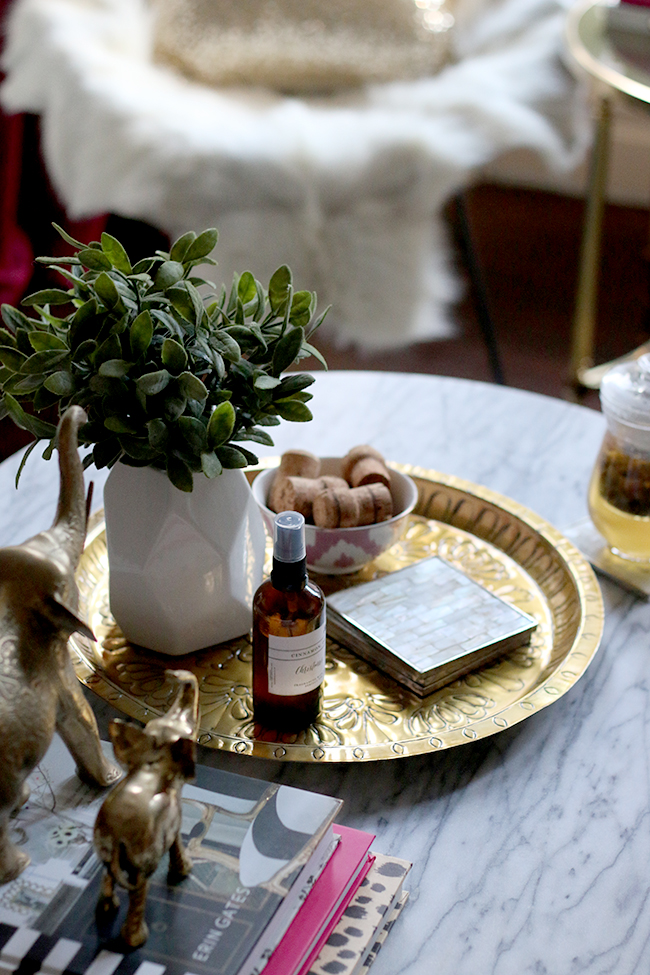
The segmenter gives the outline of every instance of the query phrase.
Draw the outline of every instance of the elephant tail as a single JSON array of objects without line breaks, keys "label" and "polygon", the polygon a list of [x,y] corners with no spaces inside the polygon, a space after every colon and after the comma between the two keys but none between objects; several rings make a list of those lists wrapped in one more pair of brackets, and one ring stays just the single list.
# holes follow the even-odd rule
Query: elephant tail
[{"label": "elephant tail", "polygon": [[60,421],[58,429],[58,446],[60,477],[60,494],[55,518],[51,531],[61,543],[69,555],[73,564],[78,564],[83,548],[86,533],[87,509],[83,469],[78,452],[78,430],[87,420],[87,415],[81,407],[74,405],[67,409]]}]

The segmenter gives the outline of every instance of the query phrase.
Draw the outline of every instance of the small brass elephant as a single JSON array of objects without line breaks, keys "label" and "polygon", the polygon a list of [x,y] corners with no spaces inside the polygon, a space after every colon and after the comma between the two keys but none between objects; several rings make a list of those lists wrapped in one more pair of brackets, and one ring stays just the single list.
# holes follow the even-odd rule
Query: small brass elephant
[{"label": "small brass elephant", "polygon": [[130,947],[138,947],[146,941],[149,933],[144,916],[149,880],[165,852],[169,851],[168,883],[176,883],[191,872],[192,862],[183,847],[180,830],[182,821],[181,792],[184,782],[195,777],[196,737],[198,727],[198,684],[195,676],[186,670],[166,671],[180,686],[170,710],[164,715],[150,721],[144,729],[128,721],[114,718],[109,727],[116,757],[127,771],[126,777],[112,789],[99,810],[94,829],[94,847],[106,867],[98,907],[98,917],[114,912],[120,906],[114,885],[124,887],[129,893],[128,911],[120,933],[123,939]]},{"label": "small brass elephant", "polygon": [[29,796],[26,778],[46,753],[56,728],[77,763],[78,774],[97,785],[106,786],[119,779],[120,772],[103,756],[95,717],[82,692],[73,669],[67,644],[69,636],[77,631],[95,639],[87,626],[77,616],[78,593],[74,574],[83,549],[86,531],[87,509],[82,467],[78,452],[78,428],[87,418],[81,407],[73,406],[63,415],[58,428],[60,491],[57,512],[52,527],[19,545],[0,549],[0,755],[0,884],[12,880],[27,866],[30,858],[9,840],[9,818]]}]

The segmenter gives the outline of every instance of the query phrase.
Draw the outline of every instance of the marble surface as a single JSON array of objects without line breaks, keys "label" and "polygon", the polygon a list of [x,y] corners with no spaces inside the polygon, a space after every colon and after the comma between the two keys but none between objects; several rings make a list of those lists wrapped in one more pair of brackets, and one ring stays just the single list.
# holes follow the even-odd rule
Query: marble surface
[{"label": "marble surface", "polygon": [[[570,692],[541,713],[495,736],[436,755],[351,766],[284,765],[204,751],[201,760],[237,771],[335,794],[345,798],[343,822],[376,832],[375,848],[413,861],[410,902],[372,969],[374,975],[562,975],[648,972],[650,963],[650,607],[608,581],[602,581],[607,620],[602,646],[589,670]],[[601,414],[534,394],[464,380],[384,373],[321,373],[315,385],[314,422],[277,427],[275,454],[290,446],[309,448],[323,455],[341,453],[356,443],[371,442],[391,460],[435,468],[487,485],[538,511],[560,529],[585,516],[587,482],[605,426]],[[57,469],[31,456],[18,492],[12,487],[17,458],[0,464],[0,544],[17,541],[44,527],[55,511]]]}]

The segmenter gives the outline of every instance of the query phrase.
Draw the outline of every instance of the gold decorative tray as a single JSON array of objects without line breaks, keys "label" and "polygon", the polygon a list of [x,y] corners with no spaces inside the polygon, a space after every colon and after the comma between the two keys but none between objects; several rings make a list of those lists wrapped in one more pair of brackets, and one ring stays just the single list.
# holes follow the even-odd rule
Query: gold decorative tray
[{"label": "gold decorative tray", "polygon": [[[403,465],[394,466],[415,479],[420,497],[400,542],[355,575],[317,578],[327,592],[374,578],[436,553],[503,598],[535,617],[539,624],[530,644],[421,699],[329,639],[323,704],[319,721],[298,735],[255,734],[251,697],[251,647],[246,637],[184,657],[168,657],[130,646],[112,619],[108,604],[108,567],[102,512],[93,517],[78,574],[82,610],[98,639],[96,646],[78,635],[70,641],[78,679],[121,712],[143,721],[166,710],[172,689],[164,677],[166,667],[193,669],[200,681],[201,745],[258,757],[309,762],[351,762],[395,758],[439,750],[483,738],[515,724],[548,705],[569,690],[583,674],[598,648],[603,628],[603,605],[595,574],[576,548],[555,529],[528,509],[488,489],[445,474]],[[250,472],[251,480],[261,467]]]}]

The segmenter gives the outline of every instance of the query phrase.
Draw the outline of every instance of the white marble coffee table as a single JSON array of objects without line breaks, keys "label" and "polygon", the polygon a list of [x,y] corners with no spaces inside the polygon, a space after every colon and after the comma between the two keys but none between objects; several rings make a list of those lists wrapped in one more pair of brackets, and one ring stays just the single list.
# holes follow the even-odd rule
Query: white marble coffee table
[{"label": "white marble coffee table", "polygon": [[[650,775],[648,771],[650,728],[650,607],[606,581],[602,585],[607,614],[603,644],[586,674],[562,699],[524,722],[490,738],[440,753],[399,760],[357,765],[283,765],[204,750],[200,760],[236,771],[343,796],[346,823],[377,833],[376,849],[412,860],[411,900],[373,967],[373,975],[554,975],[647,972],[650,968]],[[491,487],[532,508],[560,529],[586,515],[586,486],[604,428],[603,416],[583,408],[525,392],[463,380],[411,375],[343,372],[319,375],[315,385],[314,422],[277,427],[275,454],[290,446],[306,447],[324,455],[341,453],[354,443],[371,442],[391,460],[442,470]],[[17,458],[0,464],[0,544],[18,541],[45,526],[53,515],[58,487],[57,469],[31,456],[18,493],[12,487]]]}]

